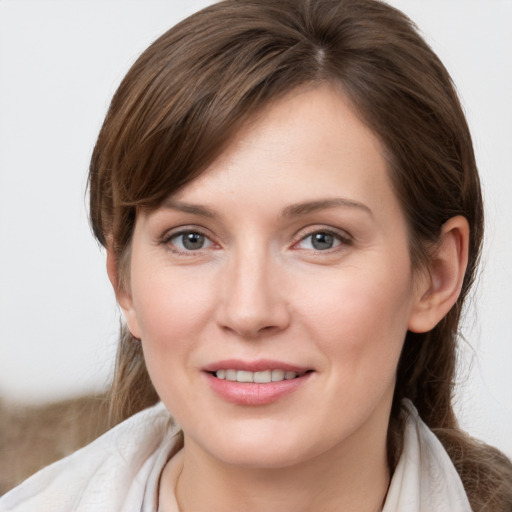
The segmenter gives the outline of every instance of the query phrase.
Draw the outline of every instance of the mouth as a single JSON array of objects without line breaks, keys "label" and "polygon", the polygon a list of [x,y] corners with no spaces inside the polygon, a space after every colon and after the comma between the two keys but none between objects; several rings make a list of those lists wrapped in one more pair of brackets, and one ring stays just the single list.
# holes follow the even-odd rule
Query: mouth
[{"label": "mouth", "polygon": [[313,370],[299,371],[301,372],[281,369],[269,369],[261,371],[254,371],[231,369],[220,369],[214,372],[209,372],[218,379],[241,383],[251,383],[266,384],[274,382],[279,382],[299,378],[312,371]]},{"label": "mouth", "polygon": [[220,398],[234,404],[248,406],[267,405],[280,400],[286,396],[295,392],[307,384],[315,372],[315,370],[276,361],[262,360],[254,362],[246,362],[238,360],[227,360],[212,364],[203,369],[210,387]]}]

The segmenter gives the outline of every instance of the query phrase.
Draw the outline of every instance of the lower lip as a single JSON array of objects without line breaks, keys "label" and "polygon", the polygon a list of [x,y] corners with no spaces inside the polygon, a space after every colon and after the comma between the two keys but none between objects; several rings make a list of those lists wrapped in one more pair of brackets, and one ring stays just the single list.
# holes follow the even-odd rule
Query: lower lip
[{"label": "lower lip", "polygon": [[261,384],[259,383],[244,383],[229,381],[224,379],[220,379],[209,373],[205,373],[210,386],[215,393],[225,400],[234,404],[254,406],[266,405],[277,401],[295,391],[309,380],[312,373],[307,373],[297,378],[286,380]]}]

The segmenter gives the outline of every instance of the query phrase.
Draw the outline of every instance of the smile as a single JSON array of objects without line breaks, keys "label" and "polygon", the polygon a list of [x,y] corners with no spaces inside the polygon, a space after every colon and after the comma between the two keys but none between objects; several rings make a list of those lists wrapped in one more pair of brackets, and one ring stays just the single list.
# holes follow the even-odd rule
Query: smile
[{"label": "smile", "polygon": [[287,395],[294,394],[309,383],[316,373],[314,369],[269,359],[263,359],[255,361],[244,361],[236,359],[228,359],[207,365],[201,369],[211,390],[224,401],[243,406],[260,406],[267,405],[284,399]]},{"label": "smile", "polygon": [[278,369],[259,371],[251,371],[231,369],[220,369],[215,372],[215,377],[232,382],[247,383],[258,383],[262,384],[287,380],[295,379],[301,376],[306,372],[299,373],[294,371],[287,371],[282,369]]}]

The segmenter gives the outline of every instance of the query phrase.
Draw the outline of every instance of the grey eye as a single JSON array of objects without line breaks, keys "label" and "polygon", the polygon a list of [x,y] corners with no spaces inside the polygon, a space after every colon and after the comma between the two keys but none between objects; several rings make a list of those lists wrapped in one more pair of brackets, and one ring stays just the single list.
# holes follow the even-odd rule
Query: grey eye
[{"label": "grey eye", "polygon": [[335,239],[333,235],[329,233],[318,232],[311,235],[311,244],[315,250],[324,250],[329,249],[333,247],[335,242]]},{"label": "grey eye", "polygon": [[205,237],[198,233],[189,233],[182,235],[183,246],[189,250],[194,250],[199,249],[203,247],[205,241]]},{"label": "grey eye", "polygon": [[303,238],[298,244],[297,247],[301,249],[320,251],[326,251],[338,247],[344,242],[345,242],[340,235],[327,231],[317,231],[311,233]]},{"label": "grey eye", "polygon": [[178,233],[171,238],[171,242],[174,246],[180,250],[185,251],[194,251],[203,249],[208,247],[212,245],[212,242],[204,235],[198,232],[194,231],[187,231],[185,232]]}]

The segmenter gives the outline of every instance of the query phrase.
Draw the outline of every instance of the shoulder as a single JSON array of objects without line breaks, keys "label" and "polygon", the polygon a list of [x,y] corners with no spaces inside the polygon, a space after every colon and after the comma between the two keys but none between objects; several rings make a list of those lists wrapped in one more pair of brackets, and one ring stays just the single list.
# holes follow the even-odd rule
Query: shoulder
[{"label": "shoulder", "polygon": [[50,510],[54,512],[67,512],[71,510],[82,512],[113,511],[120,509],[129,492],[137,499],[143,500],[145,484],[155,470],[156,461],[161,460],[162,466],[175,445],[179,443],[177,434],[178,430],[173,424],[170,415],[162,404],[158,404],[153,407],[140,412],[114,428],[84,448],[38,472],[20,485],[0,498],[0,511],[5,512],[26,512]]},{"label": "shoulder", "polygon": [[418,510],[434,510],[438,512],[469,512],[473,510],[480,512],[512,512],[512,462],[497,450],[474,439],[458,428],[444,429],[437,428],[432,430],[423,422],[413,404],[405,399],[402,404],[405,423],[403,433],[403,449],[392,479],[384,512],[410,512]]},{"label": "shoulder", "polygon": [[435,429],[434,433],[447,451],[463,483],[473,510],[481,512],[512,512],[512,461],[497,449],[473,438],[461,430],[455,429]]}]

